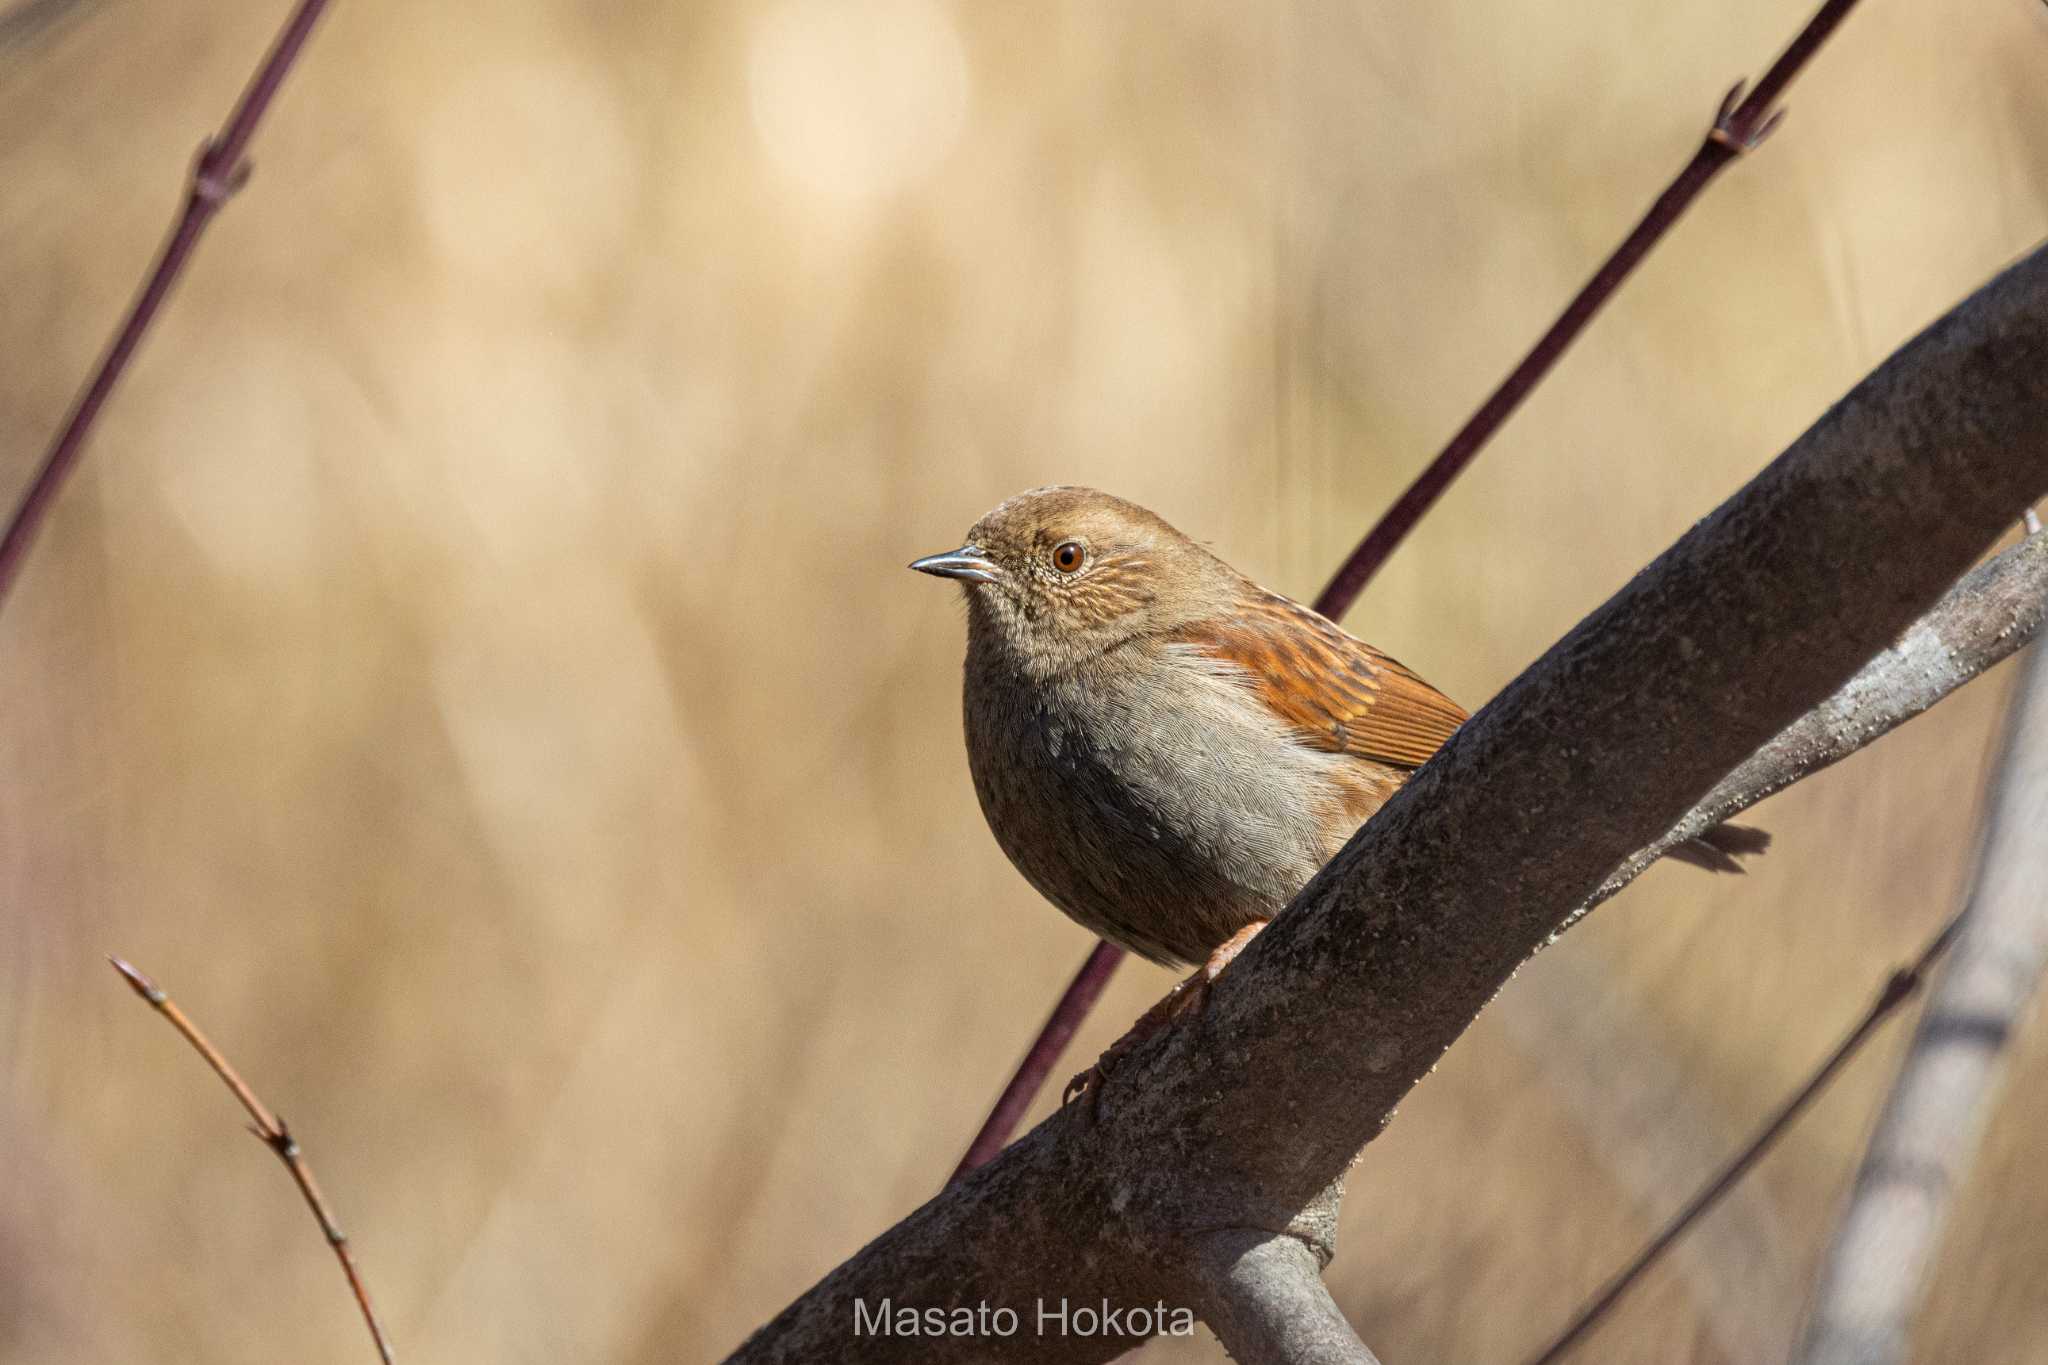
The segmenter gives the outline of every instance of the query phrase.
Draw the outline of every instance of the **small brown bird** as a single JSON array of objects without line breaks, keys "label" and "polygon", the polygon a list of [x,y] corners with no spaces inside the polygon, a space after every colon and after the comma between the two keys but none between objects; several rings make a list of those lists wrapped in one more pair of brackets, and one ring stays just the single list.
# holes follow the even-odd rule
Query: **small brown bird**
[{"label": "small brown bird", "polygon": [[[969,762],[983,812],[1001,848],[1031,884],[1082,926],[1155,962],[1205,965],[1133,1031],[1146,1032],[1205,995],[1207,983],[1465,720],[1468,714],[1406,667],[1307,608],[1260,587],[1146,509],[1090,488],[1050,487],[1015,495],[980,519],[961,548],[915,561],[910,568],[963,582],[969,615],[963,710]],[[1726,825],[1673,855],[1715,869],[1740,870],[1732,855],[1762,850],[1763,832]]]}]

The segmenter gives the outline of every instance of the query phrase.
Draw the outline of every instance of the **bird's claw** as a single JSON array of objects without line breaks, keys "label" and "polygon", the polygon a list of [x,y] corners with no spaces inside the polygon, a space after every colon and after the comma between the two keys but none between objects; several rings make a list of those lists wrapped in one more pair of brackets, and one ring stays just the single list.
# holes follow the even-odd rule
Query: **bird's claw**
[{"label": "bird's claw", "polygon": [[1062,1113],[1072,1109],[1083,1123],[1092,1124],[1098,1115],[1100,1096],[1109,1075],[1109,1058],[1106,1056],[1068,1081],[1062,1095],[1061,1104]]}]

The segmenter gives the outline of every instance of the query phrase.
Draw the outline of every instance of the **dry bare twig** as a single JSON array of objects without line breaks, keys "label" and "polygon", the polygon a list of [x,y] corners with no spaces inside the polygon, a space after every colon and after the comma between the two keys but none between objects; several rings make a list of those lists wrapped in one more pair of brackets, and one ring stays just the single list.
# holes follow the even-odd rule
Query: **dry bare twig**
[{"label": "dry bare twig", "polygon": [[2048,969],[2048,727],[2048,660],[2035,653],[2014,696],[1978,870],[1963,913],[1958,942],[1923,1014],[1861,1165],[1823,1272],[1804,1343],[1795,1359],[1806,1365],[1886,1365],[1907,1359],[1910,1327],[1950,1208],[1963,1183],[1998,1092],[2010,1039]]},{"label": "dry bare twig", "polygon": [[[1778,99],[1854,7],[1858,0],[1827,0],[1745,98],[1746,81],[1737,81],[1724,98],[1701,145],[1628,234],[1512,370],[1354,548],[1313,603],[1316,610],[1336,621],[1342,618],[1377,571],[1457,477],[1562,357],[1607,301],[1721,170],[1743,153],[1755,149],[1783,120]],[[1106,940],[1096,945],[1055,1006],[950,1178],[949,1184],[992,1158],[1009,1140],[1126,953]]]},{"label": "dry bare twig", "polygon": [[384,1365],[392,1365],[394,1357],[387,1337],[376,1314],[346,1238],[320,1190],[298,1144],[283,1119],[265,1105],[226,1058],[155,981],[120,957],[109,957],[109,961],[141,998],[157,1010],[208,1064],[250,1116],[252,1132],[280,1159],[297,1185],[329,1245],[333,1248]]},{"label": "dry bare twig", "polygon": [[1738,1154],[1673,1216],[1657,1234],[1578,1311],[1570,1322],[1544,1349],[1530,1359],[1530,1365],[1552,1365],[1568,1356],[1654,1264],[1737,1184],[1875,1034],[1882,1023],[1918,992],[1931,968],[1952,945],[1962,921],[1952,918],[1908,965],[1893,972],[1865,1012],[1815,1070],[1779,1107]]},{"label": "dry bare twig", "polygon": [[97,416],[188,261],[202,233],[223,204],[246,182],[251,168],[245,153],[258,125],[328,0],[299,0],[220,132],[202,145],[192,165],[181,212],[140,291],[47,452],[0,540],[0,607],[4,605],[35,538],[68,477],[76,467]]},{"label": "dry bare twig", "polygon": [[[1985,657],[2024,633],[2021,607],[1972,601],[1965,572],[2015,514],[2048,492],[2048,247],[1997,277],[1881,365],[1759,475],[1582,622],[1457,732],[1219,978],[1204,1016],[1133,1049],[1090,1119],[1058,1115],[882,1234],[760,1330],[737,1352],[738,1361],[957,1359],[1103,1360],[1130,1345],[1129,1337],[905,1338],[852,1331],[856,1303],[1013,1303],[1051,1294],[1128,1303],[1210,1301],[1217,1244],[1296,1239],[1310,1250],[1292,1275],[1332,1254],[1336,1194],[1352,1161],[1517,967],[1661,842],[1753,754],[1805,766],[1860,734],[1833,711],[1873,658],[1892,658],[1901,693],[1929,695],[1914,653],[1886,650],[1919,622],[1943,637],[1950,617],[1983,630]],[[2002,557],[2042,566],[2032,542]],[[1778,772],[1749,769],[1762,789],[1784,785]]]},{"label": "dry bare twig", "polygon": [[[1672,1206],[1676,1193],[1702,1188],[1755,1128],[1754,1118],[1728,1114],[1702,1087],[1673,1035],[1677,1023],[1613,981],[1614,954],[1596,943],[1575,943],[1570,952],[1552,953],[1501,993],[1490,1008],[1496,1027],[1511,1037],[1516,1063],[1542,1092],[1554,1096],[1600,1168],[1613,1203],[1654,1212]],[[1805,1262],[1794,1254],[1787,1210],[1777,1190],[1745,1181],[1672,1249],[1665,1285],[1679,1284],[1694,1313],[1699,1356],[1730,1362],[1782,1361],[1791,1346],[1803,1303]],[[1662,908],[1646,904],[1630,913],[1638,919],[1662,918]]]}]

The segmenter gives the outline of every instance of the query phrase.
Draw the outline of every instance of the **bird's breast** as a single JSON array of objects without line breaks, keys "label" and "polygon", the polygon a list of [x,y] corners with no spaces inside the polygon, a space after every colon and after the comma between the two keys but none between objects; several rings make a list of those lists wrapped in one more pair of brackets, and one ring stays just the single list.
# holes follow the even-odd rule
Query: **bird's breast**
[{"label": "bird's breast", "polygon": [[1154,959],[1193,961],[1249,920],[1272,915],[1313,873],[1328,853],[1335,760],[1299,744],[1237,682],[1161,649],[1144,657],[1115,657],[1046,681],[1023,678],[970,655],[965,702],[968,750],[978,797],[1000,846],[1030,882],[1069,915],[1093,930]]}]

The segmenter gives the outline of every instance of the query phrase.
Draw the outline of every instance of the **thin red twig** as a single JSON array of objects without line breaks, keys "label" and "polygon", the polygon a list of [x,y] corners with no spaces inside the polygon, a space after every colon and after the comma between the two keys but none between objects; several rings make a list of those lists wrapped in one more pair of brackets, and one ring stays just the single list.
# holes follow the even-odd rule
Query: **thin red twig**
[{"label": "thin red twig", "polygon": [[[1746,97],[1742,81],[1729,91],[1700,147],[1631,231],[1528,352],[1346,558],[1312,605],[1325,616],[1340,620],[1395,549],[1559,359],[1613,293],[1727,163],[1759,145],[1783,120],[1775,102],[1856,4],[1858,0],[1827,0]],[[951,1179],[956,1180],[995,1155],[1006,1144],[1125,954],[1120,948],[1100,942],[1057,1003]]]},{"label": "thin red twig", "polygon": [[947,1183],[951,1184],[994,1157],[1006,1144],[1084,1019],[1099,997],[1125,952],[1107,941],[1100,941],[1079,969]]},{"label": "thin red twig", "polygon": [[252,1131],[284,1163],[337,1257],[384,1365],[391,1365],[395,1357],[376,1314],[346,1238],[320,1190],[298,1144],[282,1118],[266,1107],[226,1058],[151,978],[117,956],[108,959],[136,993],[166,1018],[223,1081],[252,1119]]},{"label": "thin red twig", "polygon": [[76,467],[97,416],[185,266],[201,234],[222,205],[246,182],[250,167],[244,155],[258,125],[328,0],[300,0],[241,96],[219,134],[203,144],[191,167],[183,208],[140,291],[54,440],[0,540],[0,605],[4,605],[29,550],[65,482]]},{"label": "thin red twig", "polygon": [[1861,1049],[1890,1015],[1920,990],[1930,969],[1948,950],[1962,926],[1963,912],[1951,918],[1911,963],[1894,971],[1864,1014],[1809,1077],[1778,1109],[1743,1149],[1684,1206],[1574,1317],[1568,1326],[1538,1354],[1530,1358],[1529,1365],[1551,1365],[1564,1358],[1697,1220],[1713,1208],[1769,1150],[1806,1108]]},{"label": "thin red twig", "polygon": [[1755,149],[1782,122],[1783,110],[1773,108],[1779,96],[1858,1],[1827,0],[1745,99],[1745,81],[1730,89],[1698,150],[1521,361],[1479,407],[1345,560],[1316,601],[1316,608],[1334,619],[1341,617],[1400,542],[1553,367],[1607,301],[1723,167],[1743,153]]}]

